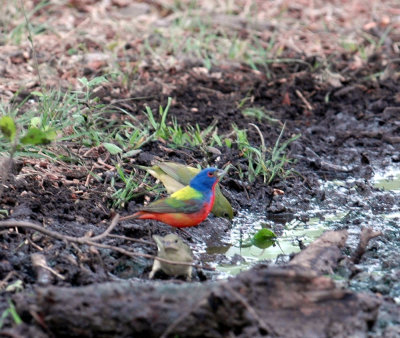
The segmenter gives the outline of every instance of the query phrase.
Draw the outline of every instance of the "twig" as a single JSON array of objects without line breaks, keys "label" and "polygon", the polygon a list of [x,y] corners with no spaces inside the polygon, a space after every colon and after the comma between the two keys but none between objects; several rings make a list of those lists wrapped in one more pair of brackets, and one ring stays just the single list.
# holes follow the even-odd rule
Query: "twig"
[{"label": "twig", "polygon": [[112,166],[106,163],[99,157],[97,160],[97,162],[103,166],[104,167],[110,170],[116,170],[115,166]]},{"label": "twig", "polygon": [[86,178],[84,186],[87,187],[88,187],[90,182],[91,174],[93,172],[94,166],[93,164]]},{"label": "twig", "polygon": [[104,232],[99,235],[92,237],[90,237],[90,240],[93,241],[98,241],[108,236],[113,229],[115,228],[118,223],[120,217],[119,214],[115,214],[117,215],[112,219],[112,221],[110,225]]},{"label": "twig", "polygon": [[371,239],[382,235],[382,231],[375,231],[374,232],[372,228],[366,228],[362,227],[361,229],[360,240],[358,245],[356,249],[353,253],[351,257],[351,258],[354,263],[354,264],[358,264],[360,262],[361,258],[365,252],[368,244]]},{"label": "twig", "polygon": [[313,109],[313,107],[311,105],[299,90],[295,89],[297,90],[295,91],[298,96],[303,102],[306,106],[309,111],[312,111]]},{"label": "twig", "polygon": [[31,30],[31,26],[25,10],[24,3],[25,2],[21,0],[21,6],[25,20],[26,27],[28,32],[28,39],[31,45],[32,53],[33,53],[34,65],[35,69],[37,73],[39,84],[42,90],[46,89],[44,88],[40,73],[39,68],[38,60],[35,47],[34,46],[33,38]]},{"label": "twig", "polygon": [[47,262],[45,256],[41,254],[37,253],[33,254],[32,253],[31,259],[33,267],[36,269],[37,279],[41,285],[46,285],[51,283],[51,274],[53,274],[57,277],[62,280],[65,280],[65,277],[60,274],[56,271],[47,265]]},{"label": "twig", "polygon": [[[136,257],[140,257],[159,260],[159,261],[175,265],[180,265],[191,266],[199,269],[208,270],[214,271],[215,269],[211,267],[207,267],[191,263],[185,262],[181,262],[173,261],[161,258],[153,255],[140,253],[132,252],[126,250],[115,246],[98,243],[95,242],[88,237],[75,237],[61,234],[55,231],[49,230],[31,222],[21,221],[8,220],[6,221],[0,221],[0,228],[9,227],[26,228],[34,230],[42,233],[53,238],[68,242],[89,245],[102,248],[110,249],[121,253],[132,258]],[[108,229],[115,225],[112,223]]]},{"label": "twig", "polygon": [[139,216],[135,214],[137,213],[129,215],[128,216],[124,216],[119,219],[119,221],[124,221],[132,219],[135,219]]},{"label": "twig", "polygon": [[137,242],[140,243],[154,246],[158,246],[155,243],[141,239],[138,239],[130,237],[119,235],[113,234],[109,234],[108,237],[121,239],[129,241]]},{"label": "twig", "polygon": [[10,281],[11,277],[13,277],[16,273],[15,271],[10,271],[5,278],[1,281],[0,282],[0,291],[4,291],[3,290],[5,287],[9,279]]},{"label": "twig", "polygon": [[31,238],[27,237],[27,239],[28,243],[38,250],[39,251],[43,251],[44,249],[35,243],[33,242]]}]

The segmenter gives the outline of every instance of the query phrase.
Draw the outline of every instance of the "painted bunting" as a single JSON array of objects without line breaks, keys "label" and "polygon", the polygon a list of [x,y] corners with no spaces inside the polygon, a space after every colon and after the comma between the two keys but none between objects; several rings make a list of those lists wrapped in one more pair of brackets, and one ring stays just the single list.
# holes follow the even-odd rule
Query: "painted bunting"
[{"label": "painted bunting", "polygon": [[[185,186],[189,184],[190,180],[200,172],[200,169],[173,162],[161,162],[152,167],[141,167],[163,183],[168,193],[172,194]],[[215,192],[215,201],[211,212],[218,217],[224,217],[231,220],[233,217],[233,210],[231,205],[224,195],[222,193],[218,184],[216,185]]]},{"label": "painted bunting", "polygon": [[[158,248],[158,257],[166,259],[177,262],[185,262],[190,263],[193,261],[193,257],[192,252],[190,248],[180,237],[175,234],[170,234],[164,237],[154,235],[152,236],[156,243]],[[163,262],[162,261],[154,260],[152,270],[149,275],[149,278],[152,279],[157,271],[161,270],[170,276],[185,276],[187,280],[190,280],[192,275],[192,266],[172,264]]]},{"label": "painted bunting", "polygon": [[170,196],[151,203],[132,215],[119,218],[121,221],[134,218],[141,219],[152,219],[157,220],[175,227],[189,227],[197,225],[206,219],[212,208],[215,200],[215,188],[219,178],[224,172],[215,168],[206,168],[201,171],[190,181],[189,185],[177,191]]}]

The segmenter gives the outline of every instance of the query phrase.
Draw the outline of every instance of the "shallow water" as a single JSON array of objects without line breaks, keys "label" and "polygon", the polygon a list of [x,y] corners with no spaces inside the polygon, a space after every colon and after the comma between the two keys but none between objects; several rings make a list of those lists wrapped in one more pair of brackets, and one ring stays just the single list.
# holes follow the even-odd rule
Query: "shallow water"
[{"label": "shallow water", "polygon": [[[348,240],[346,244],[348,251],[353,251],[357,246],[361,227],[371,227],[377,231],[382,231],[383,235],[372,240],[366,253],[357,268],[362,271],[349,282],[348,286],[354,290],[363,291],[369,290],[393,297],[396,302],[400,304],[400,234],[399,229],[400,221],[400,168],[392,167],[385,171],[377,171],[371,181],[372,189],[371,193],[365,194],[360,187],[365,186],[365,181],[350,179],[343,181],[333,181],[321,182],[321,189],[325,190],[326,198],[323,203],[313,201],[304,218],[304,211],[278,219],[265,214],[256,214],[243,210],[234,220],[230,237],[226,238],[227,246],[207,248],[207,253],[221,253],[230,258],[239,255],[244,259],[236,260],[235,264],[219,264],[215,267],[220,273],[219,278],[225,278],[247,269],[256,263],[265,260],[271,264],[288,261],[290,254],[300,251],[299,242],[306,246],[327,230],[347,229],[349,234]],[[254,246],[246,247],[241,247],[241,243],[245,242],[263,227],[274,230],[278,237],[279,244],[265,249],[260,249]],[[334,279],[346,281],[345,273],[342,277],[339,272]]]}]

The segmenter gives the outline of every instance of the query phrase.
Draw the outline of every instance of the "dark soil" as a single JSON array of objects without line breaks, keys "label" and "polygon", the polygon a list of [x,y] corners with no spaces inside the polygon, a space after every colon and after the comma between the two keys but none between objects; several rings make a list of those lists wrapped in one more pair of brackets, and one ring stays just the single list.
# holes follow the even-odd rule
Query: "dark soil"
[{"label": "dark soil", "polygon": [[[351,177],[364,180],[366,196],[373,190],[368,182],[373,172],[372,166],[400,165],[400,105],[399,86],[395,75],[381,79],[370,76],[385,70],[381,59],[371,60],[367,68],[352,72],[346,68],[346,56],[336,58],[334,71],[341,74],[344,80],[335,88],[327,81],[320,80],[316,58],[303,59],[310,67],[303,64],[271,64],[269,71],[273,76],[269,79],[263,71],[253,71],[247,67],[217,68],[207,71],[189,63],[167,71],[150,66],[153,77],[163,78],[163,84],[146,79],[139,80],[132,93],[123,93],[125,97],[146,97],[130,105],[125,103],[123,108],[139,119],[144,119],[143,110],[146,104],[156,111],[160,105],[165,106],[168,96],[174,98],[169,117],[175,116],[182,126],[199,124],[202,129],[216,121],[219,134],[227,134],[232,131],[231,123],[248,130],[249,140],[253,145],[260,146],[260,135],[247,124],[254,123],[260,128],[268,148],[272,148],[283,126],[243,116],[238,104],[246,97],[250,98],[244,106],[257,106],[269,112],[272,117],[286,123],[284,139],[300,133],[300,138],[289,145],[289,157],[295,160],[294,166],[295,172],[286,180],[276,179],[267,187],[260,178],[251,184],[240,180],[236,169],[232,169],[220,185],[236,210],[245,209],[264,212],[277,216],[306,210],[312,198],[325,199],[318,180]],[[115,211],[111,210],[110,172],[103,166],[92,169],[100,179],[85,185],[88,171],[99,158],[112,167],[117,159],[100,147],[93,154],[86,156],[85,170],[80,166],[61,167],[56,164],[44,164],[40,175],[35,173],[35,168],[41,168],[40,161],[20,162],[17,171],[9,179],[0,200],[1,208],[9,213],[9,219],[33,221],[50,229],[67,235],[82,236],[90,232],[97,235],[106,229]],[[31,255],[39,251],[46,257],[48,265],[63,276],[63,280],[53,276],[49,284],[56,286],[80,286],[114,280],[118,278],[147,278],[152,262],[145,259],[133,259],[109,250],[68,244],[28,230],[1,231],[0,274],[2,280],[9,272],[14,272],[11,281],[21,280],[28,291],[37,286],[36,273],[32,267]],[[125,170],[136,170],[134,165],[152,165],[155,160],[164,159],[191,164],[222,166],[228,162],[247,171],[246,161],[237,148],[219,148],[221,155],[190,148],[174,149],[163,142],[153,142],[144,146],[141,153],[125,163]],[[200,239],[212,246],[220,244],[230,227],[229,221],[211,216],[200,227],[187,230],[194,238],[185,237],[191,244]],[[153,234],[165,235],[171,231],[170,227],[151,221],[131,221],[117,227],[112,233],[150,241]],[[103,242],[138,252],[156,254],[155,247],[110,237]],[[116,211],[122,215],[128,215],[144,202],[144,195],[139,195],[123,209]],[[100,98],[105,104],[124,97],[115,97],[106,85]],[[8,307],[7,294],[3,292],[0,313]],[[211,279],[212,275],[199,272],[195,280]],[[274,195],[273,188],[284,190],[284,196]],[[392,203],[380,200],[381,204]]]}]

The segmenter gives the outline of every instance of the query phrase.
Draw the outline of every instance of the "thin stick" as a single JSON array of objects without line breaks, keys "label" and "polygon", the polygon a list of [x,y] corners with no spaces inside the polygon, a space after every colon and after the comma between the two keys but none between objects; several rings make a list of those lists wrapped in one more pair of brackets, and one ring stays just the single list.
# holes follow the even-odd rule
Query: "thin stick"
[{"label": "thin stick", "polygon": [[132,214],[132,215],[125,216],[120,218],[119,221],[123,221],[132,219],[136,219],[138,216],[136,214]]},{"label": "thin stick", "polygon": [[360,262],[361,258],[365,252],[367,247],[370,240],[374,238],[382,235],[382,231],[375,231],[371,228],[367,228],[363,227],[361,229],[360,239],[358,245],[356,249],[353,253],[351,257],[351,260],[352,258],[354,264],[358,264]]},{"label": "thin stick", "polygon": [[[89,245],[102,248],[110,249],[121,253],[127,256],[132,257],[140,257],[159,260],[159,261],[174,265],[180,265],[191,266],[200,269],[209,270],[214,271],[215,269],[211,267],[207,267],[194,264],[186,262],[181,262],[173,261],[161,258],[153,255],[140,253],[132,252],[126,250],[115,246],[98,243],[95,242],[88,237],[75,237],[61,234],[55,231],[49,230],[31,222],[7,220],[8,221],[0,221],[0,228],[9,227],[26,228],[31,229],[42,233],[53,238],[68,242]],[[109,228],[113,225],[112,223]]]},{"label": "thin stick", "polygon": [[113,238],[123,239],[124,240],[136,242],[149,245],[156,246],[158,246],[154,243],[146,240],[140,239],[138,239],[130,237],[119,235],[113,234],[109,234],[108,237]]},{"label": "thin stick", "polygon": [[104,232],[99,235],[92,237],[90,237],[90,240],[93,241],[98,241],[108,236],[111,232],[116,226],[118,223],[120,217],[119,214],[115,214],[117,215],[112,219],[112,221],[110,225]]},{"label": "thin stick", "polygon": [[15,271],[10,271],[5,278],[1,281],[0,282],[0,291],[4,291],[3,290],[5,287],[9,279],[10,281],[11,277],[13,277],[16,273]]},{"label": "thin stick", "polygon": [[297,90],[295,91],[298,96],[303,102],[306,106],[309,111],[312,111],[313,109],[313,107],[311,105],[299,90],[295,89]]}]

